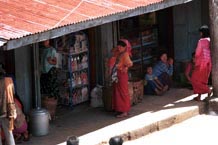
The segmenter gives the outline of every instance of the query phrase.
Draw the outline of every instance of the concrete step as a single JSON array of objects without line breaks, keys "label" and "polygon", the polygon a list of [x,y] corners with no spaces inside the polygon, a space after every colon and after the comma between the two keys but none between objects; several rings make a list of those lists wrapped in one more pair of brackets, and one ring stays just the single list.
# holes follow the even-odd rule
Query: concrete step
[{"label": "concrete step", "polygon": [[50,130],[48,135],[40,137],[31,137],[30,142],[24,142],[20,145],[66,145],[66,140],[68,136],[74,135],[79,137],[79,145],[107,145],[110,138],[119,134],[125,141],[129,140],[133,140],[141,137],[153,132],[161,130],[168,127],[204,112],[205,104],[201,102],[192,101],[193,97],[195,97],[192,90],[181,88],[172,88],[162,96],[144,96],[142,102],[136,105],[131,107],[130,116],[125,118],[115,118],[114,113],[110,112],[106,112],[103,108],[92,108],[87,104],[77,106],[72,110],[64,109],[60,109],[57,114],[57,120],[50,122]]},{"label": "concrete step", "polygon": [[107,145],[110,138],[114,136],[121,136],[125,142],[126,141],[133,140],[154,132],[167,128],[173,125],[181,122],[194,116],[204,113],[205,107],[205,103],[192,101],[192,99],[196,96],[192,95],[192,91],[184,89],[175,89],[168,92],[163,96],[150,96],[144,99],[144,102],[133,107],[131,113],[134,114],[138,113],[138,114],[126,119],[113,124],[102,128],[90,133],[83,135],[79,137],[80,145]]},{"label": "concrete step", "polygon": [[183,107],[168,109],[166,109],[154,112],[146,112],[117,123],[108,126],[90,133],[79,137],[80,143],[79,145],[108,145],[108,142],[111,137],[116,136],[121,136],[124,140],[125,141],[133,140],[141,137],[151,133],[157,131],[167,128],[173,125],[181,122],[194,116],[201,114],[202,111],[203,113],[204,107],[204,103],[202,103],[192,106]]},{"label": "concrete step", "polygon": [[181,123],[174,125],[173,126],[163,130],[155,132],[151,134],[147,135],[135,140],[124,142],[124,145],[217,145],[217,137],[218,123],[217,125],[218,120],[218,116],[201,114],[203,115],[198,115],[189,119],[186,120]]}]

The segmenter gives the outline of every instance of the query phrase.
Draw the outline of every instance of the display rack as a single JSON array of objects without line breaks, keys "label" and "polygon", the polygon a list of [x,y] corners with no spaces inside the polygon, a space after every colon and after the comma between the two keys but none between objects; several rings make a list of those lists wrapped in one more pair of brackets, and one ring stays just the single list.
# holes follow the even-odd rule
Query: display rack
[{"label": "display rack", "polygon": [[120,34],[120,38],[123,38],[128,39],[132,46],[132,56],[131,58],[133,62],[133,67],[131,67],[129,72],[131,77],[143,78],[144,76],[145,70],[145,66],[152,63],[156,60],[158,51],[158,29],[157,25],[153,25],[151,26],[147,26],[143,28],[134,29],[123,32]]},{"label": "display rack", "polygon": [[87,35],[83,32],[80,31],[63,37],[58,40],[57,41],[57,52],[62,55],[61,56],[61,66],[59,78],[60,86],[60,95],[59,104],[72,106],[89,100],[89,55],[88,40]]}]

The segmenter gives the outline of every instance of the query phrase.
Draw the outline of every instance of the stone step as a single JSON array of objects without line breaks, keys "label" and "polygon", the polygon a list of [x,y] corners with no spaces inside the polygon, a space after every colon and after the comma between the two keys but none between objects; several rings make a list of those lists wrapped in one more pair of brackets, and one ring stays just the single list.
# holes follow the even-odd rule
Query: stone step
[{"label": "stone step", "polygon": [[194,105],[183,107],[179,107],[167,109],[163,109],[156,112],[146,112],[141,114],[116,123],[95,131],[79,137],[79,145],[108,145],[108,142],[111,137],[116,136],[120,136],[125,140],[123,141],[133,140],[141,137],[153,132],[161,130],[169,127],[173,125],[181,122],[192,117],[200,114],[204,112],[205,106],[206,105],[202,102],[195,105]]}]

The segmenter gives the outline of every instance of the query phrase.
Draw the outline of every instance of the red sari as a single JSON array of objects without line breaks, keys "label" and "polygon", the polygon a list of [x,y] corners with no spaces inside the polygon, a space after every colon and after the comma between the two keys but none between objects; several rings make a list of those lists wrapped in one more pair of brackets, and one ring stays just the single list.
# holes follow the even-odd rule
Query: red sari
[{"label": "red sari", "polygon": [[120,112],[128,112],[130,109],[130,97],[128,87],[128,67],[131,66],[132,66],[132,61],[130,59],[128,52],[125,52],[120,58],[120,60],[118,64],[117,65],[117,71],[118,79],[118,83],[113,83],[113,92],[112,103],[112,107],[115,111]]},{"label": "red sari", "polygon": [[192,73],[191,81],[193,88],[195,94],[200,94],[209,93],[210,91],[209,87],[208,86],[208,82],[209,76],[211,72],[212,65],[211,61],[210,48],[210,39],[208,38],[203,38],[199,40],[196,50],[195,55],[195,64],[194,69]]}]

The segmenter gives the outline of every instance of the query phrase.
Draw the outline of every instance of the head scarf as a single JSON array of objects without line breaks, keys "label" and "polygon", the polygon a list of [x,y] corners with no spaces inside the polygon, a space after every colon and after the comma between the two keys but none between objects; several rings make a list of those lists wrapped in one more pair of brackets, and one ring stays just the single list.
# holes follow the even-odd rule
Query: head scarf
[{"label": "head scarf", "polygon": [[127,39],[119,39],[122,41],[125,43],[126,43],[127,51],[130,57],[132,56],[132,51],[131,53],[132,47],[130,43]]}]

